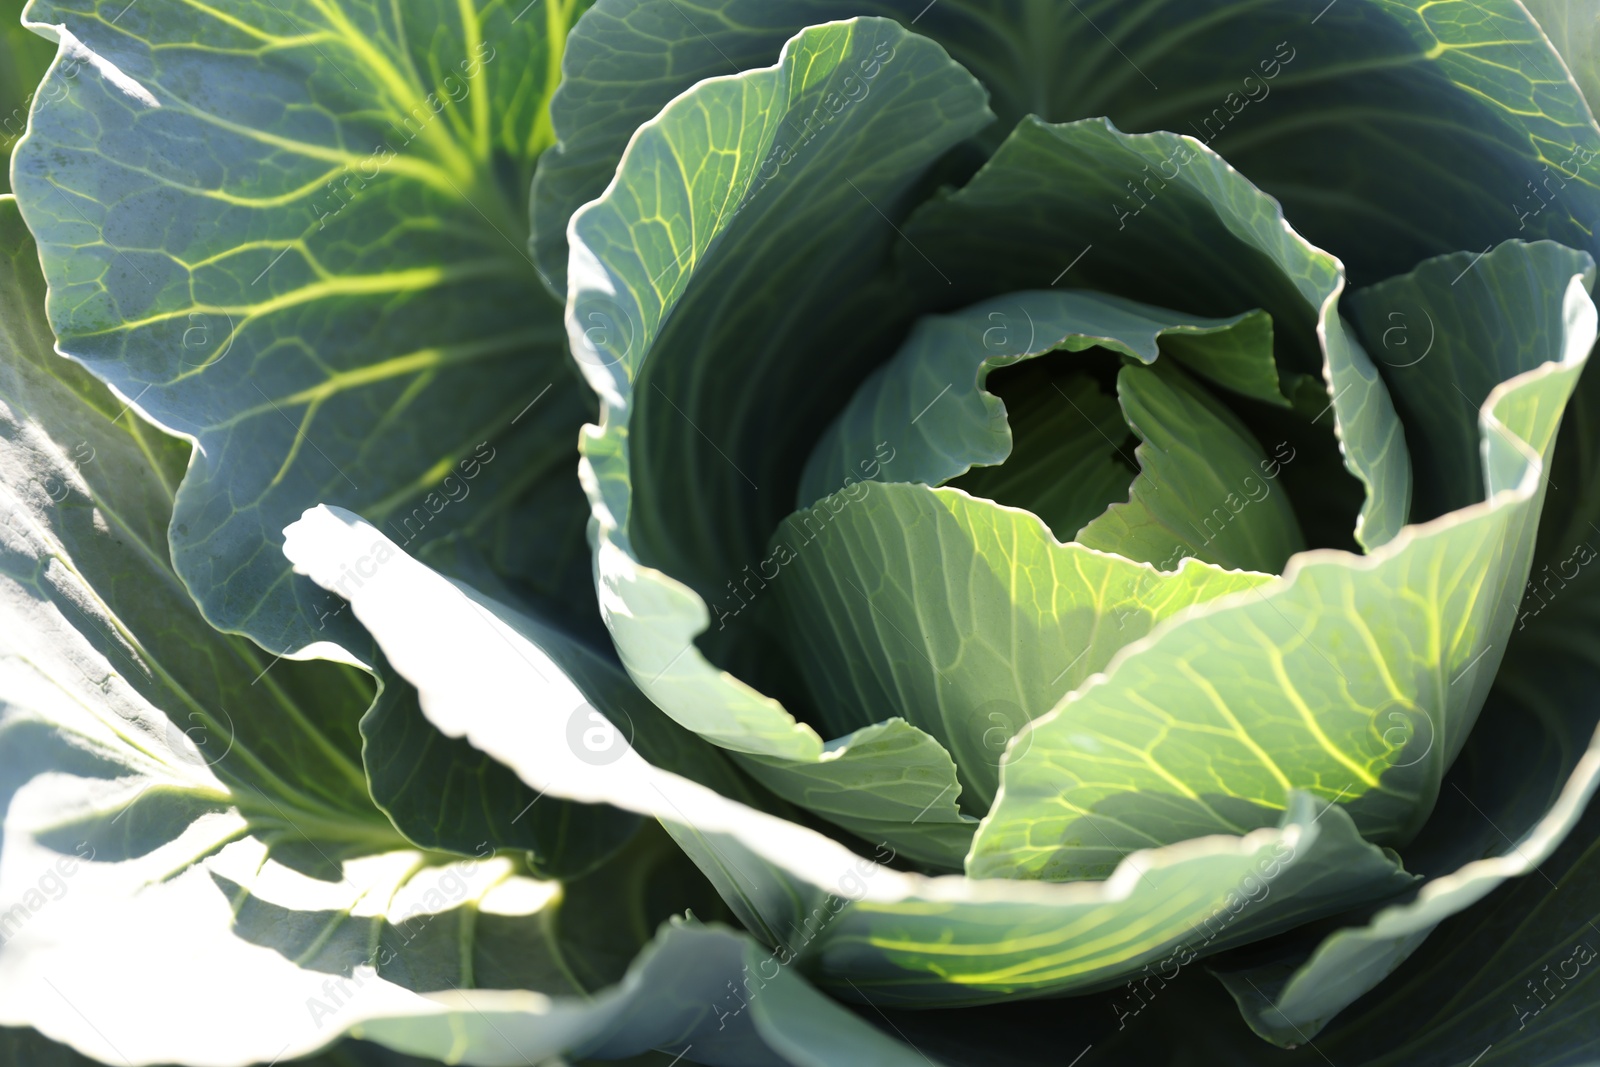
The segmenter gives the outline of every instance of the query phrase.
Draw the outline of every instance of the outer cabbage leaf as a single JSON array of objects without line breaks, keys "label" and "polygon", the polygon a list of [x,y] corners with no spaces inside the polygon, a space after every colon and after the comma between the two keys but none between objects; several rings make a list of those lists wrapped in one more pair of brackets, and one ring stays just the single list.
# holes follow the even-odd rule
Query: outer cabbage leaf
[{"label": "outer cabbage leaf", "polygon": [[[1480,251],[1508,238],[1550,238],[1600,254],[1592,221],[1600,211],[1600,134],[1563,63],[1518,0],[1352,0],[1297,9],[1224,0],[1154,0],[1144,4],[1077,0],[1066,9],[1051,0],[791,0],[600,0],[574,30],[563,85],[551,106],[558,147],[540,163],[534,222],[536,258],[557,286],[564,266],[563,223],[579,206],[602,192],[634,129],[698,80],[768,64],[785,39],[805,25],[860,15],[889,16],[937,41],[990,89],[1003,132],[1028,113],[1053,122],[1105,115],[1124,130],[1194,132],[1282,204],[1300,232],[1340,257],[1362,283],[1402,272],[1426,257],[1466,248]],[[1558,18],[1559,1],[1536,3],[1583,83],[1594,81],[1572,47],[1593,19],[1582,2]],[[1060,262],[1011,290],[1045,285],[1089,239],[1049,249]],[[1119,186],[1114,202],[1136,210],[1138,193]]]},{"label": "outer cabbage leaf", "polygon": [[[293,16],[276,4],[162,5],[34,5],[33,18],[63,23],[63,54],[40,93],[30,141],[18,156],[33,225],[43,236],[55,327],[63,345],[139,410],[199,442],[169,530],[175,567],[211,621],[282,652],[338,635],[367,662],[339,601],[295,579],[272,549],[285,522],[315,498],[346,491],[411,545],[471,542],[529,595],[561,593],[567,615],[582,617],[589,587],[583,508],[570,443],[590,406],[563,353],[554,303],[543,299],[514,234],[533,161],[550,137],[544,105],[573,3],[552,3],[534,19],[503,3],[460,5],[452,12],[357,3],[321,5]],[[530,851],[546,874],[570,874],[596,862],[630,833],[634,820],[535,802],[517,779],[427,727],[404,683],[394,679],[361,727],[376,800],[413,843],[468,853],[485,837]],[[404,789],[415,774],[449,784],[428,798]],[[498,376],[500,392],[477,387],[482,373]]]},{"label": "outer cabbage leaf", "polygon": [[[1501,885],[1486,899],[1445,920],[1418,951],[1381,986],[1314,1039],[1319,1050],[1339,1063],[1356,1062],[1378,1067],[1398,1067],[1424,1061],[1485,1067],[1554,1067],[1592,1062],[1600,1046],[1592,1005],[1593,974],[1600,936],[1595,929],[1596,840],[1600,819],[1592,806],[1552,856],[1538,859],[1535,871]],[[1523,840],[1529,850],[1540,847],[1536,839]]]},{"label": "outer cabbage leaf", "polygon": [[[1104,672],[1018,735],[1002,768],[1001,796],[974,840],[972,870],[982,874],[1025,872],[1046,877],[1103,871],[1129,850],[1218,830],[1271,825],[1292,789],[1308,789],[1347,808],[1368,839],[1403,844],[1419,830],[1486,697],[1516,617],[1518,592],[1528,576],[1549,459],[1561,415],[1596,338],[1592,261],[1553,244],[1508,244],[1483,258],[1472,286],[1418,284],[1415,298],[1440,304],[1439,322],[1452,321],[1444,310],[1465,303],[1507,320],[1506,329],[1439,337],[1441,364],[1487,361],[1477,346],[1497,344],[1503,334],[1522,338],[1512,377],[1464,403],[1479,403],[1486,499],[1429,523],[1408,527],[1389,545],[1365,558],[1327,550],[1297,555],[1279,583],[1178,616],[1120,652]],[[1431,283],[1465,267],[1470,253],[1429,263],[1419,270]],[[1106,756],[1111,747],[1137,757]]]},{"label": "outer cabbage leaf", "polygon": [[1600,13],[1591,0],[1523,0],[1524,5],[1534,17],[1551,44],[1562,58],[1593,112],[1596,103],[1600,101]]},{"label": "outer cabbage leaf", "polygon": [[[274,662],[249,640],[217,634],[205,624],[170,568],[164,548],[165,521],[189,449],[145,425],[88,373],[53,353],[34,246],[10,197],[0,198],[0,385],[4,386],[5,542],[8,733],[46,745],[127,743],[135,755],[148,748],[149,761],[117,788],[118,775],[101,773],[107,800],[194,812],[230,802],[276,825],[285,844],[299,838],[293,823],[342,828],[351,848],[399,846],[403,840],[368,800],[355,723],[372,698],[372,685],[350,668]],[[139,781],[156,788],[141,802]],[[330,854],[340,854],[339,842],[324,841]]]},{"label": "outer cabbage leaf", "polygon": [[[791,964],[837,995],[887,1004],[973,1004],[1015,996],[1095,989],[1162,960],[1184,960],[1404,889],[1412,881],[1390,853],[1362,841],[1344,811],[1297,793],[1280,826],[1241,837],[1217,836],[1132,855],[1107,882],[1061,885],[906,874],[869,860],[814,831],[763,813],[650,764],[629,748],[601,767],[590,765],[565,742],[566,713],[577,691],[502,605],[495,613],[476,610],[458,586],[412,559],[377,530],[348,512],[318,507],[287,531],[286,550],[298,570],[331,589],[351,562],[385,548],[390,560],[352,594],[352,608],[398,670],[417,687],[425,714],[448,736],[462,736],[516,770],[530,786],[582,802],[602,801],[660,819],[718,887],[742,921],[772,949],[775,971]],[[465,673],[456,666],[468,656],[478,668]]]},{"label": "outer cabbage leaf", "polygon": [[[785,514],[802,456],[783,442],[810,442],[843,395],[851,368],[820,366],[804,353],[836,350],[864,328],[887,331],[904,301],[871,282],[896,234],[878,213],[899,201],[920,171],[954,142],[989,119],[980,87],[933,44],[883,20],[866,19],[808,29],[790,42],[776,67],[702,83],[641,129],[609,192],[573,218],[574,249],[568,322],[574,353],[602,400],[602,424],[584,431],[582,475],[594,509],[602,611],[627,671],[651,699],[684,727],[736,753],[759,780],[787,799],[815,803],[862,835],[933,862],[958,867],[974,825],[956,809],[954,766],[936,740],[901,722],[874,727],[828,745],[775,701],[713,665],[693,642],[711,623],[704,596],[760,560],[768,533]],[[835,110],[831,125],[785,165],[768,154],[787,123]],[[812,291],[826,307],[784,330],[771,323],[773,293],[797,314]],[[739,373],[706,373],[706,356],[741,351]],[[718,166],[685,171],[679,159],[714,158]],[[694,455],[709,446],[711,467]]]},{"label": "outer cabbage leaf", "polygon": [[550,133],[545,109],[574,2],[550,3],[534,18],[504,0],[447,5],[337,0],[292,8],[260,0],[199,4],[170,0],[34,0],[30,23],[62,43],[14,159],[18,198],[41,247],[52,324],[63,351],[88,366],[141,414],[198,444],[175,506],[170,535],[175,566],[211,622],[281,653],[333,638],[359,649],[336,600],[291,576],[276,549],[284,524],[324,497],[359,506],[416,546],[467,530],[490,546],[522,498],[543,493],[542,508],[514,516],[536,566],[520,575],[534,589],[575,598],[586,575],[543,564],[582,545],[582,504],[571,482],[573,433],[593,407],[566,358],[556,304],[544,295],[522,244],[528,180]]},{"label": "outer cabbage leaf", "polygon": [[[353,1032],[425,1056],[475,1064],[520,1064],[568,1052],[628,1056],[659,1045],[697,1044],[711,1063],[818,1063],[787,1054],[818,996],[787,976],[773,995],[794,1008],[775,1021],[758,1011],[728,1024],[711,1007],[761,957],[748,937],[689,922],[653,929],[689,902],[708,920],[721,914],[714,893],[662,834],[646,834],[584,880],[543,882],[482,839],[467,858],[417,850],[368,798],[356,726],[373,686],[345,665],[272,661],[247,639],[218,633],[207,624],[170,568],[162,538],[188,446],[151,429],[80,367],[51,353],[34,248],[9,197],[0,206],[0,471],[0,806],[0,1025],[26,1025],[105,1062],[236,1065],[302,1056]],[[603,672],[590,666],[584,682],[603,700]],[[543,808],[575,812],[590,809],[543,797]],[[694,764],[703,775],[733,793],[739,787]],[[516,824],[516,809],[492,816]]]},{"label": "outer cabbage leaf", "polygon": [[[1314,951],[1287,967],[1280,965],[1235,970],[1224,966],[1217,973],[1254,1029],[1273,1043],[1293,1047],[1315,1036],[1338,1013],[1374,988],[1434,934],[1440,923],[1471,908],[1508,882],[1537,873],[1545,880],[1552,876],[1542,867],[1577,825],[1600,780],[1600,746],[1597,742],[1579,763],[1556,802],[1537,824],[1516,840],[1501,840],[1506,852],[1474,861],[1421,887],[1414,899],[1382,908],[1364,925],[1342,929],[1317,945]],[[1546,1004],[1536,991],[1531,1008],[1521,1014],[1538,1016]],[[1519,989],[1512,1008],[1526,1005]],[[1469,915],[1466,924],[1483,923],[1483,917]]]},{"label": "outer cabbage leaf", "polygon": [[1484,500],[1484,461],[1476,406],[1496,385],[1541,362],[1548,352],[1547,329],[1532,319],[1527,309],[1544,308],[1566,288],[1566,279],[1591,269],[1592,261],[1583,253],[1541,242],[1526,255],[1511,244],[1483,255],[1460,254],[1433,259],[1404,275],[1362,289],[1347,300],[1349,318],[1377,359],[1406,429],[1416,483],[1412,513],[1413,522],[1433,518]]},{"label": "outer cabbage leaf", "polygon": [[505,769],[464,743],[441,736],[419,711],[415,691],[381,662],[377,665],[381,686],[379,695],[361,719],[362,759],[371,798],[409,842],[424,849],[470,854],[485,840],[506,851],[521,850],[525,864],[540,877],[572,878],[590,871],[623,846],[638,827],[637,818],[604,806],[579,806],[547,801]]},{"label": "outer cabbage leaf", "polygon": [[[33,1030],[0,1029],[0,1054],[9,1063],[26,1064],[30,1067],[98,1067],[98,1061],[92,1060],[59,1043],[50,1041]],[[436,1067],[435,1063],[419,1060],[374,1044],[347,1040],[324,1053],[297,1062],[307,1067]]]},{"label": "outer cabbage leaf", "polygon": [[[1482,740],[1503,764],[1445,792],[1415,854],[1433,878],[1409,901],[1384,909],[1363,925],[1338,930],[1309,951],[1254,968],[1220,972],[1255,1028],[1278,1043],[1299,1043],[1395,969],[1445,918],[1468,909],[1507,881],[1536,871],[1571,831],[1600,780],[1600,744],[1588,735],[1596,725],[1584,684],[1591,670],[1572,657],[1572,643],[1590,630],[1582,607],[1586,590],[1568,591],[1569,581],[1582,577],[1582,559],[1593,559],[1593,529],[1560,529],[1554,561],[1533,572],[1491,700],[1500,702],[1499,718],[1522,725],[1501,725],[1491,702]],[[1468,397],[1483,394],[1494,379],[1530,366],[1540,359],[1539,333],[1508,309],[1538,307],[1566,276],[1589,265],[1583,254],[1540,244],[1527,249],[1501,248],[1474,264],[1474,278],[1460,273],[1474,258],[1464,255],[1429,261],[1413,272],[1365,290],[1354,303],[1369,335],[1398,324],[1432,340],[1432,351],[1389,371],[1399,405],[1416,411],[1416,424],[1432,431],[1416,452],[1437,497],[1462,503],[1468,477],[1482,481],[1478,451],[1462,439],[1463,412],[1471,413]],[[1515,759],[1530,748],[1513,737],[1531,731],[1561,753],[1556,760]],[[1568,433],[1559,447],[1583,447]],[[1584,405],[1576,411],[1581,423],[1589,413]],[[1558,794],[1547,795],[1551,783],[1561,783]],[[1460,402],[1447,404],[1446,387]]]}]

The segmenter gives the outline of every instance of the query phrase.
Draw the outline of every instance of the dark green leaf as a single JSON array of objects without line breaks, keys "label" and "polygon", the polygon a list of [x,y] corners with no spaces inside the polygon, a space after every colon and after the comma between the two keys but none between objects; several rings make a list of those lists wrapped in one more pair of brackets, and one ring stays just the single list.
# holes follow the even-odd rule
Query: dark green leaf
[{"label": "dark green leaf", "polygon": [[[575,3],[549,0],[542,16],[517,19],[519,6],[496,0],[449,5],[351,0],[295,6],[255,0],[198,5],[175,0],[36,0],[31,20],[66,26],[61,52],[15,161],[18,195],[51,280],[50,318],[63,350],[92,368],[137,410],[199,444],[174,510],[171,538],[175,566],[211,621],[281,652],[336,637],[357,648],[336,601],[291,576],[277,550],[283,527],[309,505],[328,498],[362,508],[408,544],[467,529],[493,540],[496,520],[548,481],[560,481],[566,513],[547,520],[551,535],[581,538],[581,503],[570,487],[575,431],[593,409],[564,352],[557,303],[544,294],[523,245],[528,181],[550,134],[545,108]],[[537,566],[520,575],[532,588],[579,602],[587,572]]]},{"label": "dark green leaf", "polygon": [[[1347,0],[1327,6],[1211,0],[1078,0],[1066,6],[1051,0],[797,0],[601,0],[574,31],[566,77],[552,109],[559,147],[541,163],[535,208],[536,256],[555,285],[563,279],[565,222],[581,203],[602,193],[633,130],[697,81],[771,63],[786,38],[806,25],[863,15],[889,16],[939,42],[988,88],[1001,123],[985,137],[989,144],[1027,114],[1054,122],[1106,115],[1124,131],[1170,130],[1200,137],[1282,204],[1300,232],[1340,257],[1362,283],[1403,272],[1425,257],[1462,249],[1483,250],[1507,238],[1550,238],[1600,254],[1593,220],[1600,211],[1600,132],[1553,48],[1517,0]],[[1546,18],[1586,88],[1593,83],[1592,12],[1585,3],[1539,2],[1534,12]],[[1078,233],[1076,241],[1039,240],[1032,250],[1044,272],[982,295],[1044,285],[1093,238]],[[1141,174],[1095,206],[1108,216],[1154,191]],[[993,263],[993,241],[973,265]],[[953,263],[929,251],[945,271]]]}]

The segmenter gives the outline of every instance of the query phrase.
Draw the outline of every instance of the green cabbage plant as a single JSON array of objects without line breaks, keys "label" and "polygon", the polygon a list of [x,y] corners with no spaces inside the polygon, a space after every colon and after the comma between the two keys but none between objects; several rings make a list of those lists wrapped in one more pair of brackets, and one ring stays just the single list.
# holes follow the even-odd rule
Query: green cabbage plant
[{"label": "green cabbage plant", "polygon": [[336,1062],[880,1065],[1573,1065],[1600,1062],[1600,811],[1584,814],[1600,773],[1600,411],[1594,257],[1600,254],[1600,2],[1584,0],[31,0],[0,52],[13,196],[0,198],[0,1018],[20,1047],[124,1065],[285,1063],[360,1037]]}]

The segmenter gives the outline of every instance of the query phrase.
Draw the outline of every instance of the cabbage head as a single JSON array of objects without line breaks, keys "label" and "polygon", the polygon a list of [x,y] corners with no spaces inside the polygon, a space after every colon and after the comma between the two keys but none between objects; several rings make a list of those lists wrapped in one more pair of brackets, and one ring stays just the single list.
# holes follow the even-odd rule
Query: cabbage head
[{"label": "cabbage head", "polygon": [[16,1063],[331,1064],[1179,1065],[1546,1067],[1600,1063],[1600,567],[1600,381],[1591,370],[1600,210],[1600,1],[1558,0],[31,0],[0,41],[0,112],[13,192],[0,205],[0,1046]]}]

